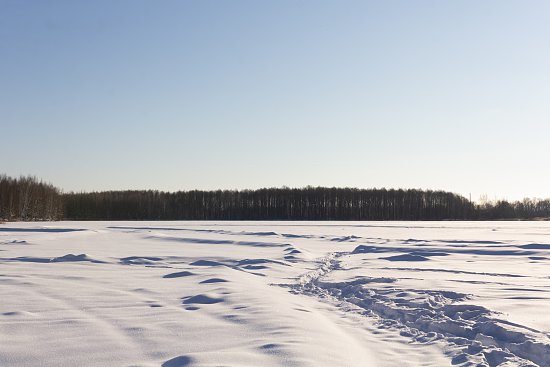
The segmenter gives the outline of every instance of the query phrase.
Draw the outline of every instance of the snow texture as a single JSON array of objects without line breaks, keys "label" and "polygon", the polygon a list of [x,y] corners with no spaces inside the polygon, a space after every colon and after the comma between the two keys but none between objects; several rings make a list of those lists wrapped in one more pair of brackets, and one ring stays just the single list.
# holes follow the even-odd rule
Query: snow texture
[{"label": "snow texture", "polygon": [[53,223],[9,223],[0,225],[0,366],[396,366],[540,366],[550,366],[550,273],[550,222],[59,222]]}]

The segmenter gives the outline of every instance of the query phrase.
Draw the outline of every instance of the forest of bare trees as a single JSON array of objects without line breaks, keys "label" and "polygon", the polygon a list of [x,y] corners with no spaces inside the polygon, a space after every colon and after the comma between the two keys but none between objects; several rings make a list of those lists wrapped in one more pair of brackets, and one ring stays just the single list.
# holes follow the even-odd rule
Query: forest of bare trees
[{"label": "forest of bare trees", "polygon": [[300,189],[278,188],[253,190],[183,191],[173,193],[154,191],[116,191],[66,194],[64,198],[66,218],[88,220],[98,219],[113,220],[140,220],[144,219],[157,220],[368,220],[490,220],[513,219],[540,219],[550,217],[550,200],[526,199],[514,202],[500,201],[475,204],[460,195],[442,191],[419,190],[365,189],[309,187]]},{"label": "forest of bare trees", "polygon": [[71,194],[65,195],[65,217],[71,219],[96,219],[117,220],[121,219],[190,220],[417,220],[468,219],[472,214],[473,208],[466,198],[451,193],[438,191],[370,189],[366,190],[343,188],[308,187],[299,189],[279,188],[253,190],[183,191],[172,193],[153,191],[118,191]]},{"label": "forest of bare trees", "polygon": [[63,218],[63,199],[59,189],[50,184],[44,183],[33,177],[10,178],[5,175],[0,175],[0,220],[5,220],[9,221],[18,220],[26,221],[37,220],[58,220]]},{"label": "forest of bare trees", "polygon": [[425,190],[332,188],[320,187],[292,188],[275,188],[252,190],[183,191],[167,192],[149,190],[133,191],[114,191],[62,194],[60,190],[33,177],[22,177],[15,179],[0,174],[0,220],[56,220],[60,219],[75,220],[486,220],[550,218],[550,200],[526,199],[514,202],[500,201],[475,204],[462,196],[450,192]]}]

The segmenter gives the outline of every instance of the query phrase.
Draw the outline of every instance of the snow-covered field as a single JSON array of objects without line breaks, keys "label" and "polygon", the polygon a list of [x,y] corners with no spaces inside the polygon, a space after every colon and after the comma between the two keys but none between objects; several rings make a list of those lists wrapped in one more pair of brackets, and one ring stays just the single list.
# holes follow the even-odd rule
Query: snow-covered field
[{"label": "snow-covered field", "polygon": [[5,223],[0,226],[0,366],[316,366],[550,366],[550,223],[534,222],[59,222],[51,223]]}]

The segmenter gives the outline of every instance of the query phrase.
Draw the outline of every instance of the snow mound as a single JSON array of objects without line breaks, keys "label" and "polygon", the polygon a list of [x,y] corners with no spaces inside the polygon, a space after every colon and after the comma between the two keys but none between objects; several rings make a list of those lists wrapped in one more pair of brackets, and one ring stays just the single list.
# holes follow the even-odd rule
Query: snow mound
[{"label": "snow mound", "polygon": [[201,260],[203,259],[190,263],[190,265],[195,266],[206,266],[210,267],[221,266],[226,266],[226,264],[220,263],[222,262],[207,260]]},{"label": "snow mound", "polygon": [[209,278],[211,279],[207,279],[200,282],[200,284],[204,284],[221,283],[228,282],[228,280],[221,278]]},{"label": "snow mound", "polygon": [[161,367],[182,367],[191,366],[193,362],[192,358],[188,356],[178,356],[162,363]]},{"label": "snow mound", "polygon": [[224,298],[211,295],[207,294],[201,294],[189,297],[185,297],[185,299],[181,302],[184,304],[214,304],[224,302],[225,300]]},{"label": "snow mound", "polygon": [[83,253],[84,254],[73,255],[75,254],[68,254],[60,257],[56,257],[51,259],[50,262],[54,263],[61,262],[86,262],[99,263],[103,263],[102,261],[96,260]]},{"label": "snow mound", "polygon": [[164,275],[163,278],[174,278],[185,277],[195,275],[194,273],[187,271],[180,271],[182,272],[177,272]]}]

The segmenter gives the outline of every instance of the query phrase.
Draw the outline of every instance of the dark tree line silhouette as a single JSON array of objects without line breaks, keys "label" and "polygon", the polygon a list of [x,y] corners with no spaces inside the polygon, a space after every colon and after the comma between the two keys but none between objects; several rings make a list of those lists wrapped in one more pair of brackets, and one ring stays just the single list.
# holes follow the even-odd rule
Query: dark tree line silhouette
[{"label": "dark tree line silhouette", "polygon": [[0,175],[0,220],[21,220],[25,221],[38,220],[58,220],[63,218],[63,202],[60,190],[50,184],[44,183],[33,177],[10,178],[5,175]]},{"label": "dark tree line silhouette", "polygon": [[117,191],[82,193],[73,193],[65,195],[65,217],[69,219],[139,220],[143,219],[162,220],[415,220],[468,219],[474,210],[468,200],[458,195],[441,191],[366,189],[308,187],[299,189],[277,188],[253,190],[183,191],[173,193],[154,191]]},{"label": "dark tree line silhouette", "polygon": [[113,191],[63,194],[54,186],[42,182],[33,177],[10,178],[0,174],[0,220],[55,220],[59,219],[78,220],[484,220],[550,218],[550,200],[526,199],[514,202],[500,201],[474,204],[462,196],[450,192],[425,190],[333,188],[319,187],[293,188],[270,188],[254,190],[181,191],[175,192],[166,192],[150,190],[132,191]]},{"label": "dark tree line silhouette", "polygon": [[477,206],[477,217],[473,219],[486,220],[513,219],[545,219],[550,220],[550,199],[541,200],[537,199],[527,199],[527,198],[520,201],[510,202],[502,200],[484,203]]}]

